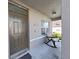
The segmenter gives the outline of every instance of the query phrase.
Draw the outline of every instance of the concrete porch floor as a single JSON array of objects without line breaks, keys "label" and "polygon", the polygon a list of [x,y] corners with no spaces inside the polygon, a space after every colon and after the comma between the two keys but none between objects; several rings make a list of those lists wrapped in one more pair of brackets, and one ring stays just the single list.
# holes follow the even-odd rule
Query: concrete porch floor
[{"label": "concrete porch floor", "polygon": [[46,45],[47,44],[42,44],[42,45],[37,47],[30,50],[29,53],[31,54],[32,58],[33,59],[61,59],[61,42],[56,42],[56,44],[57,48],[53,48]]}]

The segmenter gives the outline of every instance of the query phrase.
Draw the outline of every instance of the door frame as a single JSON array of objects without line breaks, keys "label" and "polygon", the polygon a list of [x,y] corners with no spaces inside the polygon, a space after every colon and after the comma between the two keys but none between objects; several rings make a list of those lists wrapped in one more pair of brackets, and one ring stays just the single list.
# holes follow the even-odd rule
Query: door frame
[{"label": "door frame", "polygon": [[[29,36],[29,9],[17,3],[12,1],[8,1],[8,5],[9,3],[14,5],[22,9],[23,9],[27,11],[27,19],[28,19],[28,49],[27,48],[22,50],[12,55],[10,55],[10,44],[8,45],[9,46],[8,49],[9,49],[8,53],[9,52],[9,57],[10,59],[19,58],[26,54],[28,50],[30,49],[30,39],[29,38],[30,36]],[[9,9],[8,9],[8,15],[9,15]],[[9,29],[8,32],[9,32]],[[8,22],[9,23],[9,21]],[[9,26],[9,24],[8,25]],[[8,7],[9,8],[9,7]],[[8,27],[9,28],[9,27]],[[8,35],[9,36],[9,35]],[[9,40],[8,41],[9,41]]]}]

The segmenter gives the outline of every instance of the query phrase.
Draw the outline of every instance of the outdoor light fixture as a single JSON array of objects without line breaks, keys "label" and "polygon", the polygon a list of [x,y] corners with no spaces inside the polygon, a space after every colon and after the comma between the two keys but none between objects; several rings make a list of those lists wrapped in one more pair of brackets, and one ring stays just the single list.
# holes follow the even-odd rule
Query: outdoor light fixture
[{"label": "outdoor light fixture", "polygon": [[56,14],[56,12],[54,11],[52,11],[52,15],[55,16]]},{"label": "outdoor light fixture", "polygon": [[54,12],[53,10],[52,14],[56,14],[55,10]]}]

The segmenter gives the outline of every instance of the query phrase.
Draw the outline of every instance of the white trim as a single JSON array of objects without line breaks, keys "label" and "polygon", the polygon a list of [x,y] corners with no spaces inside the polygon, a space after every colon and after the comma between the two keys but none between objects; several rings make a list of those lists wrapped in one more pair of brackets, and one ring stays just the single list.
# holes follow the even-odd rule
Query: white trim
[{"label": "white trim", "polygon": [[46,36],[41,36],[30,40],[30,42],[40,39],[45,37]]},{"label": "white trim", "polygon": [[27,48],[25,49],[20,51],[10,56],[11,59],[17,59],[25,55],[26,54],[27,54],[28,49]]},{"label": "white trim", "polygon": [[28,51],[26,52],[15,58],[15,59],[19,59],[20,58],[28,53]]},{"label": "white trim", "polygon": [[20,4],[17,3],[13,1],[8,1],[8,2],[17,6],[20,8],[25,9],[23,10],[27,10],[29,9],[25,7]]}]

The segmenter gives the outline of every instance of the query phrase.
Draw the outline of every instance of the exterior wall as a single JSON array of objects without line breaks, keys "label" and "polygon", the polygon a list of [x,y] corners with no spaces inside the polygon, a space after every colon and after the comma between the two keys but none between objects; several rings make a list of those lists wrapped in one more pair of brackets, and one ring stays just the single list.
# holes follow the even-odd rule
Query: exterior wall
[{"label": "exterior wall", "polygon": [[57,21],[52,21],[52,27],[61,27],[62,25],[62,20],[55,20]]},{"label": "exterior wall", "polygon": [[35,10],[29,10],[29,19],[30,31],[30,38],[31,40],[35,38],[43,36],[41,34],[41,26],[42,28],[41,24],[41,20],[44,20],[50,22],[50,19],[40,13]]},{"label": "exterior wall", "polygon": [[57,21],[52,21],[52,34],[54,32],[58,32],[62,33],[62,20],[55,20]]},{"label": "exterior wall", "polygon": [[62,32],[62,28],[60,27],[54,27],[56,28],[52,28],[52,33],[55,32],[63,33]]}]

